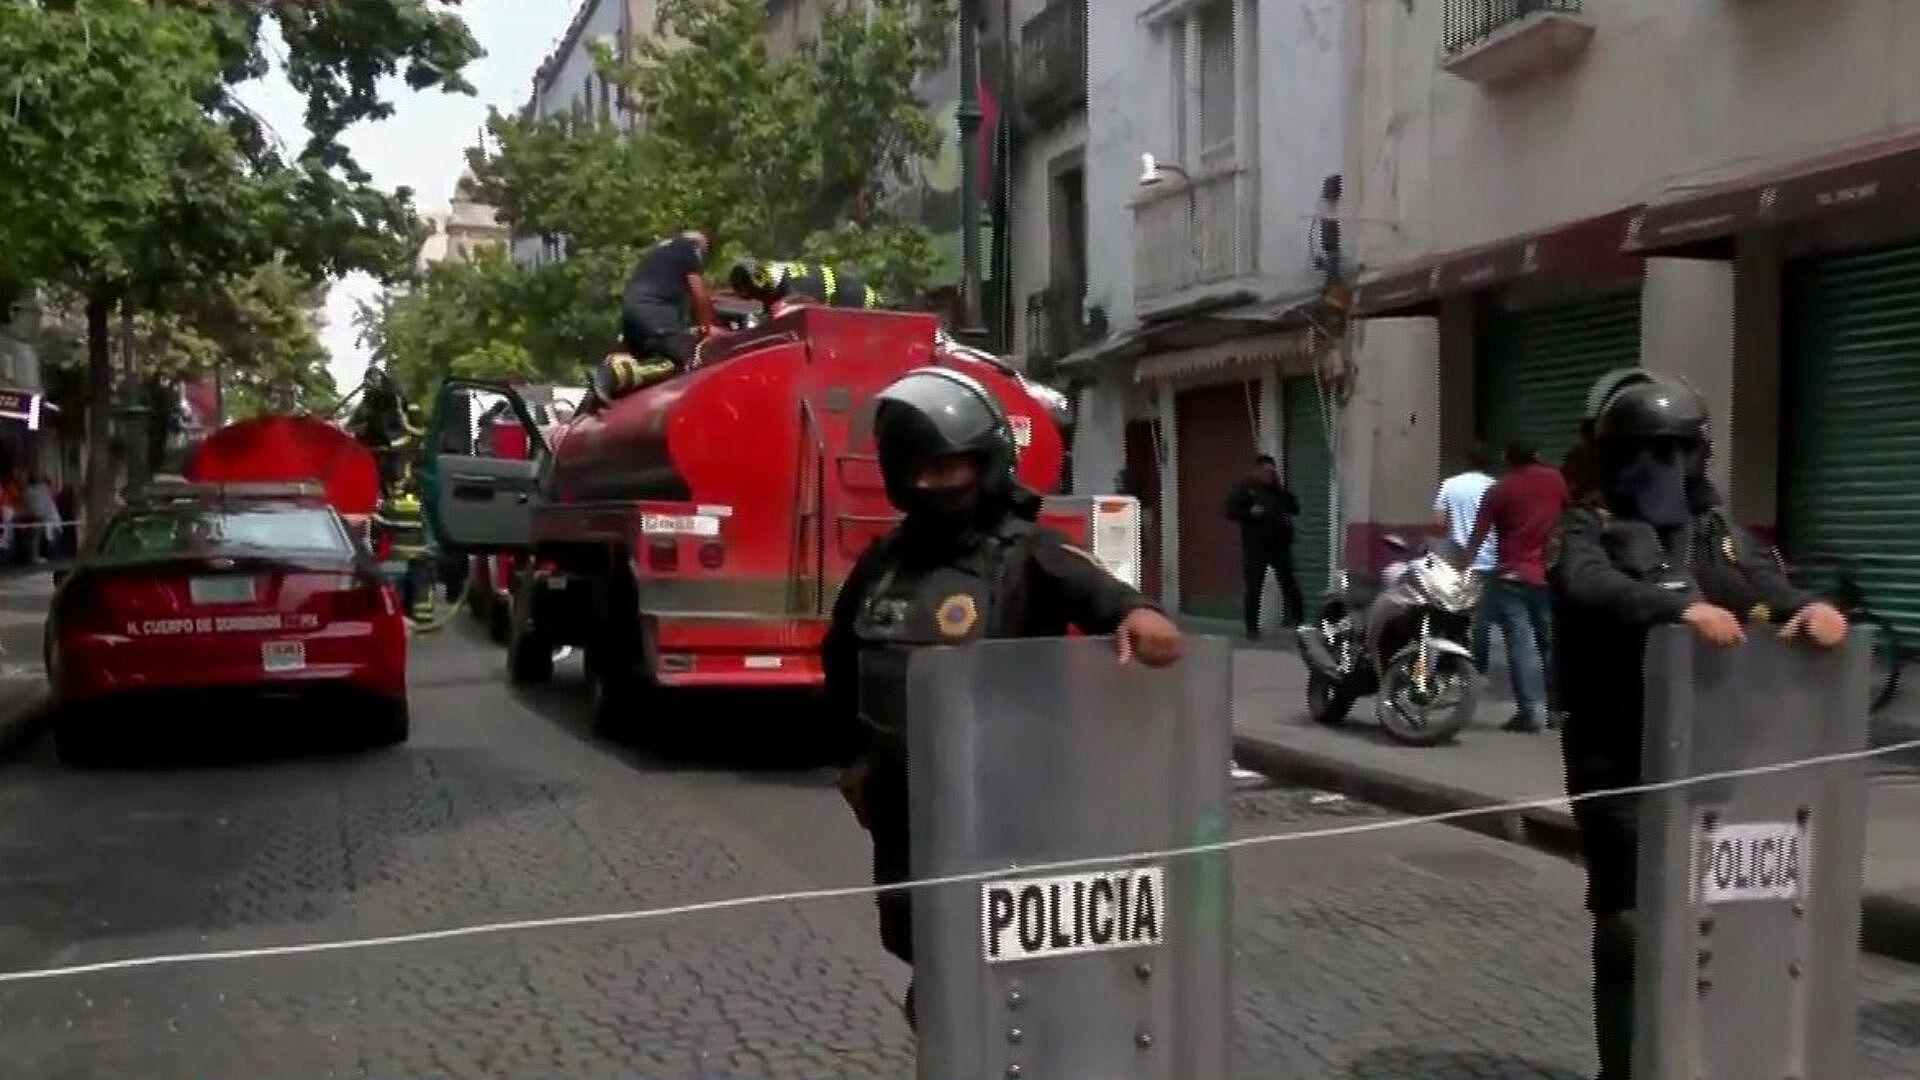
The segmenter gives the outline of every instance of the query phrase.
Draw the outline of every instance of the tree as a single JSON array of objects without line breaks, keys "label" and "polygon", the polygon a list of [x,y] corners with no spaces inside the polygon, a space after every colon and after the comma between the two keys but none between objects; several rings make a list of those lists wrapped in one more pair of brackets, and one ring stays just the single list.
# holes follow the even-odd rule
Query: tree
[{"label": "tree", "polygon": [[364,339],[414,393],[424,393],[445,373],[571,380],[616,339],[620,290],[640,254],[659,237],[691,224],[716,238],[716,268],[742,253],[780,259],[800,255],[858,269],[867,280],[896,302],[916,296],[938,263],[925,231],[866,211],[872,187],[937,145],[937,133],[912,88],[918,75],[941,58],[953,12],[948,0],[867,0],[826,21],[820,37],[781,57],[769,52],[762,0],[662,0],[657,34],[632,57],[599,56],[601,73],[643,106],[644,120],[630,133],[610,124],[493,111],[488,124],[490,146],[468,152],[474,175],[467,196],[497,207],[519,233],[562,241],[568,258],[531,270],[499,257],[464,266],[440,266],[360,315]]},{"label": "tree", "polygon": [[[459,17],[423,0],[317,0],[296,4],[236,4],[207,0],[0,0],[0,101],[0,156],[10,173],[0,185],[0,279],[18,286],[64,286],[82,298],[88,346],[87,514],[100,521],[111,495],[106,402],[112,396],[108,322],[114,306],[163,311],[171,296],[245,269],[282,261],[309,277],[363,269],[389,278],[406,267],[418,229],[407,191],[378,191],[338,141],[350,124],[392,112],[379,93],[381,79],[401,73],[411,87],[470,90],[457,73],[479,51]],[[277,144],[238,99],[235,88],[269,71],[262,36],[270,18],[287,46],[286,78],[306,97],[310,137],[295,156]]]}]

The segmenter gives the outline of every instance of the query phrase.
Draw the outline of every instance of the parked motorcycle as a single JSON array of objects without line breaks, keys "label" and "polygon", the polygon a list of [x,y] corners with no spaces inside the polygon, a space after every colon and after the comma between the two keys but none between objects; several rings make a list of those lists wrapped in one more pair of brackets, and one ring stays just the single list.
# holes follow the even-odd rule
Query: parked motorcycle
[{"label": "parked motorcycle", "polygon": [[1343,570],[1338,587],[1322,606],[1316,621],[1298,629],[1298,642],[1309,672],[1307,693],[1309,712],[1316,721],[1330,726],[1344,723],[1358,697],[1377,694],[1376,716],[1391,737],[1407,745],[1430,746],[1451,741],[1475,714],[1479,678],[1468,643],[1472,615],[1483,586],[1479,576],[1464,569],[1459,547],[1446,538],[1433,539],[1417,549],[1396,535],[1384,541],[1399,557],[1382,575],[1377,590],[1356,583]]}]

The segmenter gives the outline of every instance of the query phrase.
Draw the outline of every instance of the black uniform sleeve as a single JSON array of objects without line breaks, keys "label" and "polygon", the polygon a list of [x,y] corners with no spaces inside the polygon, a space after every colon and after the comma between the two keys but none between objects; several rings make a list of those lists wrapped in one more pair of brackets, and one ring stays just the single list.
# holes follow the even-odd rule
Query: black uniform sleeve
[{"label": "black uniform sleeve", "polygon": [[1134,588],[1114,576],[1090,554],[1067,543],[1063,537],[1044,529],[1035,536],[1030,549],[1030,569],[1035,604],[1056,605],[1068,624],[1090,635],[1112,634],[1130,611],[1155,606]]},{"label": "black uniform sleeve", "polygon": [[1592,509],[1576,508],[1563,513],[1558,526],[1558,550],[1552,572],[1560,593],[1573,604],[1601,611],[1625,624],[1647,626],[1677,621],[1690,603],[1689,597],[1633,578],[1612,565],[1603,542],[1604,522]]},{"label": "black uniform sleeve", "polygon": [[1298,498],[1290,489],[1283,487],[1280,490],[1280,497],[1283,513],[1288,516],[1298,516],[1301,512],[1301,505]]},{"label": "black uniform sleeve", "polygon": [[833,745],[842,765],[859,755],[863,741],[858,713],[859,645],[854,633],[854,625],[864,597],[874,578],[882,547],[875,543],[855,563],[835,600],[828,629],[822,644],[822,661],[829,729],[833,734]]},{"label": "black uniform sleeve", "polygon": [[1247,514],[1247,507],[1251,493],[1246,484],[1242,483],[1234,486],[1229,492],[1224,505],[1224,515],[1230,520],[1237,522],[1245,521]]},{"label": "black uniform sleeve", "polygon": [[1762,601],[1784,622],[1816,598],[1793,586],[1773,557],[1770,548],[1747,530],[1723,521],[1723,526],[1736,549],[1737,561],[1742,573]]}]

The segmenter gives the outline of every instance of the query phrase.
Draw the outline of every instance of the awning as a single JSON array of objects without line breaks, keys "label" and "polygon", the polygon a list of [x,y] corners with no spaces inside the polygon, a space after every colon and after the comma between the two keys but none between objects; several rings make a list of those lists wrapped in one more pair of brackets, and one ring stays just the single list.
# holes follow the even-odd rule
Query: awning
[{"label": "awning", "polygon": [[1565,278],[1601,280],[1637,275],[1640,259],[1621,253],[1627,230],[1639,206],[1489,244],[1440,255],[1362,278],[1354,293],[1353,310],[1356,317],[1431,313],[1439,298],[1526,280]]},{"label": "awning", "polygon": [[57,407],[46,402],[43,394],[38,391],[0,387],[0,418],[24,421],[29,431],[39,431],[46,413],[58,411]]},{"label": "awning", "polygon": [[1253,378],[1268,370],[1280,368],[1286,373],[1310,372],[1322,338],[1310,328],[1229,340],[1195,348],[1159,353],[1145,357],[1136,365],[1133,376],[1135,383],[1169,383],[1212,382],[1235,376]]},{"label": "awning", "polygon": [[1752,229],[1885,206],[1910,204],[1920,192],[1920,130],[1827,152],[1728,182],[1672,192],[1647,205],[1629,231],[1624,249],[1641,253],[1677,249],[1705,241],[1722,239]]}]

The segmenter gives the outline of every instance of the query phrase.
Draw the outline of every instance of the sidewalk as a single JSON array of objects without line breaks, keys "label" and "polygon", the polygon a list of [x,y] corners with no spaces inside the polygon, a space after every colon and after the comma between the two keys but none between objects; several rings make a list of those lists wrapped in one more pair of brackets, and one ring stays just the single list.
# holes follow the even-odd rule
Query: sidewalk
[{"label": "sidewalk", "polygon": [[0,757],[37,735],[47,697],[42,648],[44,621],[53,590],[51,574],[45,570],[9,569],[0,573]]},{"label": "sidewalk", "polygon": [[[1327,729],[1305,716],[1305,670],[1289,639],[1285,649],[1276,643],[1236,650],[1234,705],[1237,762],[1274,776],[1336,792],[1410,814],[1429,814],[1503,804],[1549,800],[1539,808],[1467,818],[1457,825],[1571,857],[1575,849],[1572,817],[1564,799],[1564,777],[1557,734],[1523,735],[1499,730],[1513,712],[1503,673],[1496,667],[1475,721],[1454,745],[1422,749],[1391,742],[1373,722],[1371,698],[1360,701],[1346,727]],[[1920,753],[1908,752],[1871,761],[1867,860],[1863,899],[1863,946],[1871,951],[1920,962]],[[1895,700],[1890,718],[1875,717],[1876,744],[1920,737],[1920,700]],[[1220,627],[1195,623],[1196,632],[1217,633]]]}]

